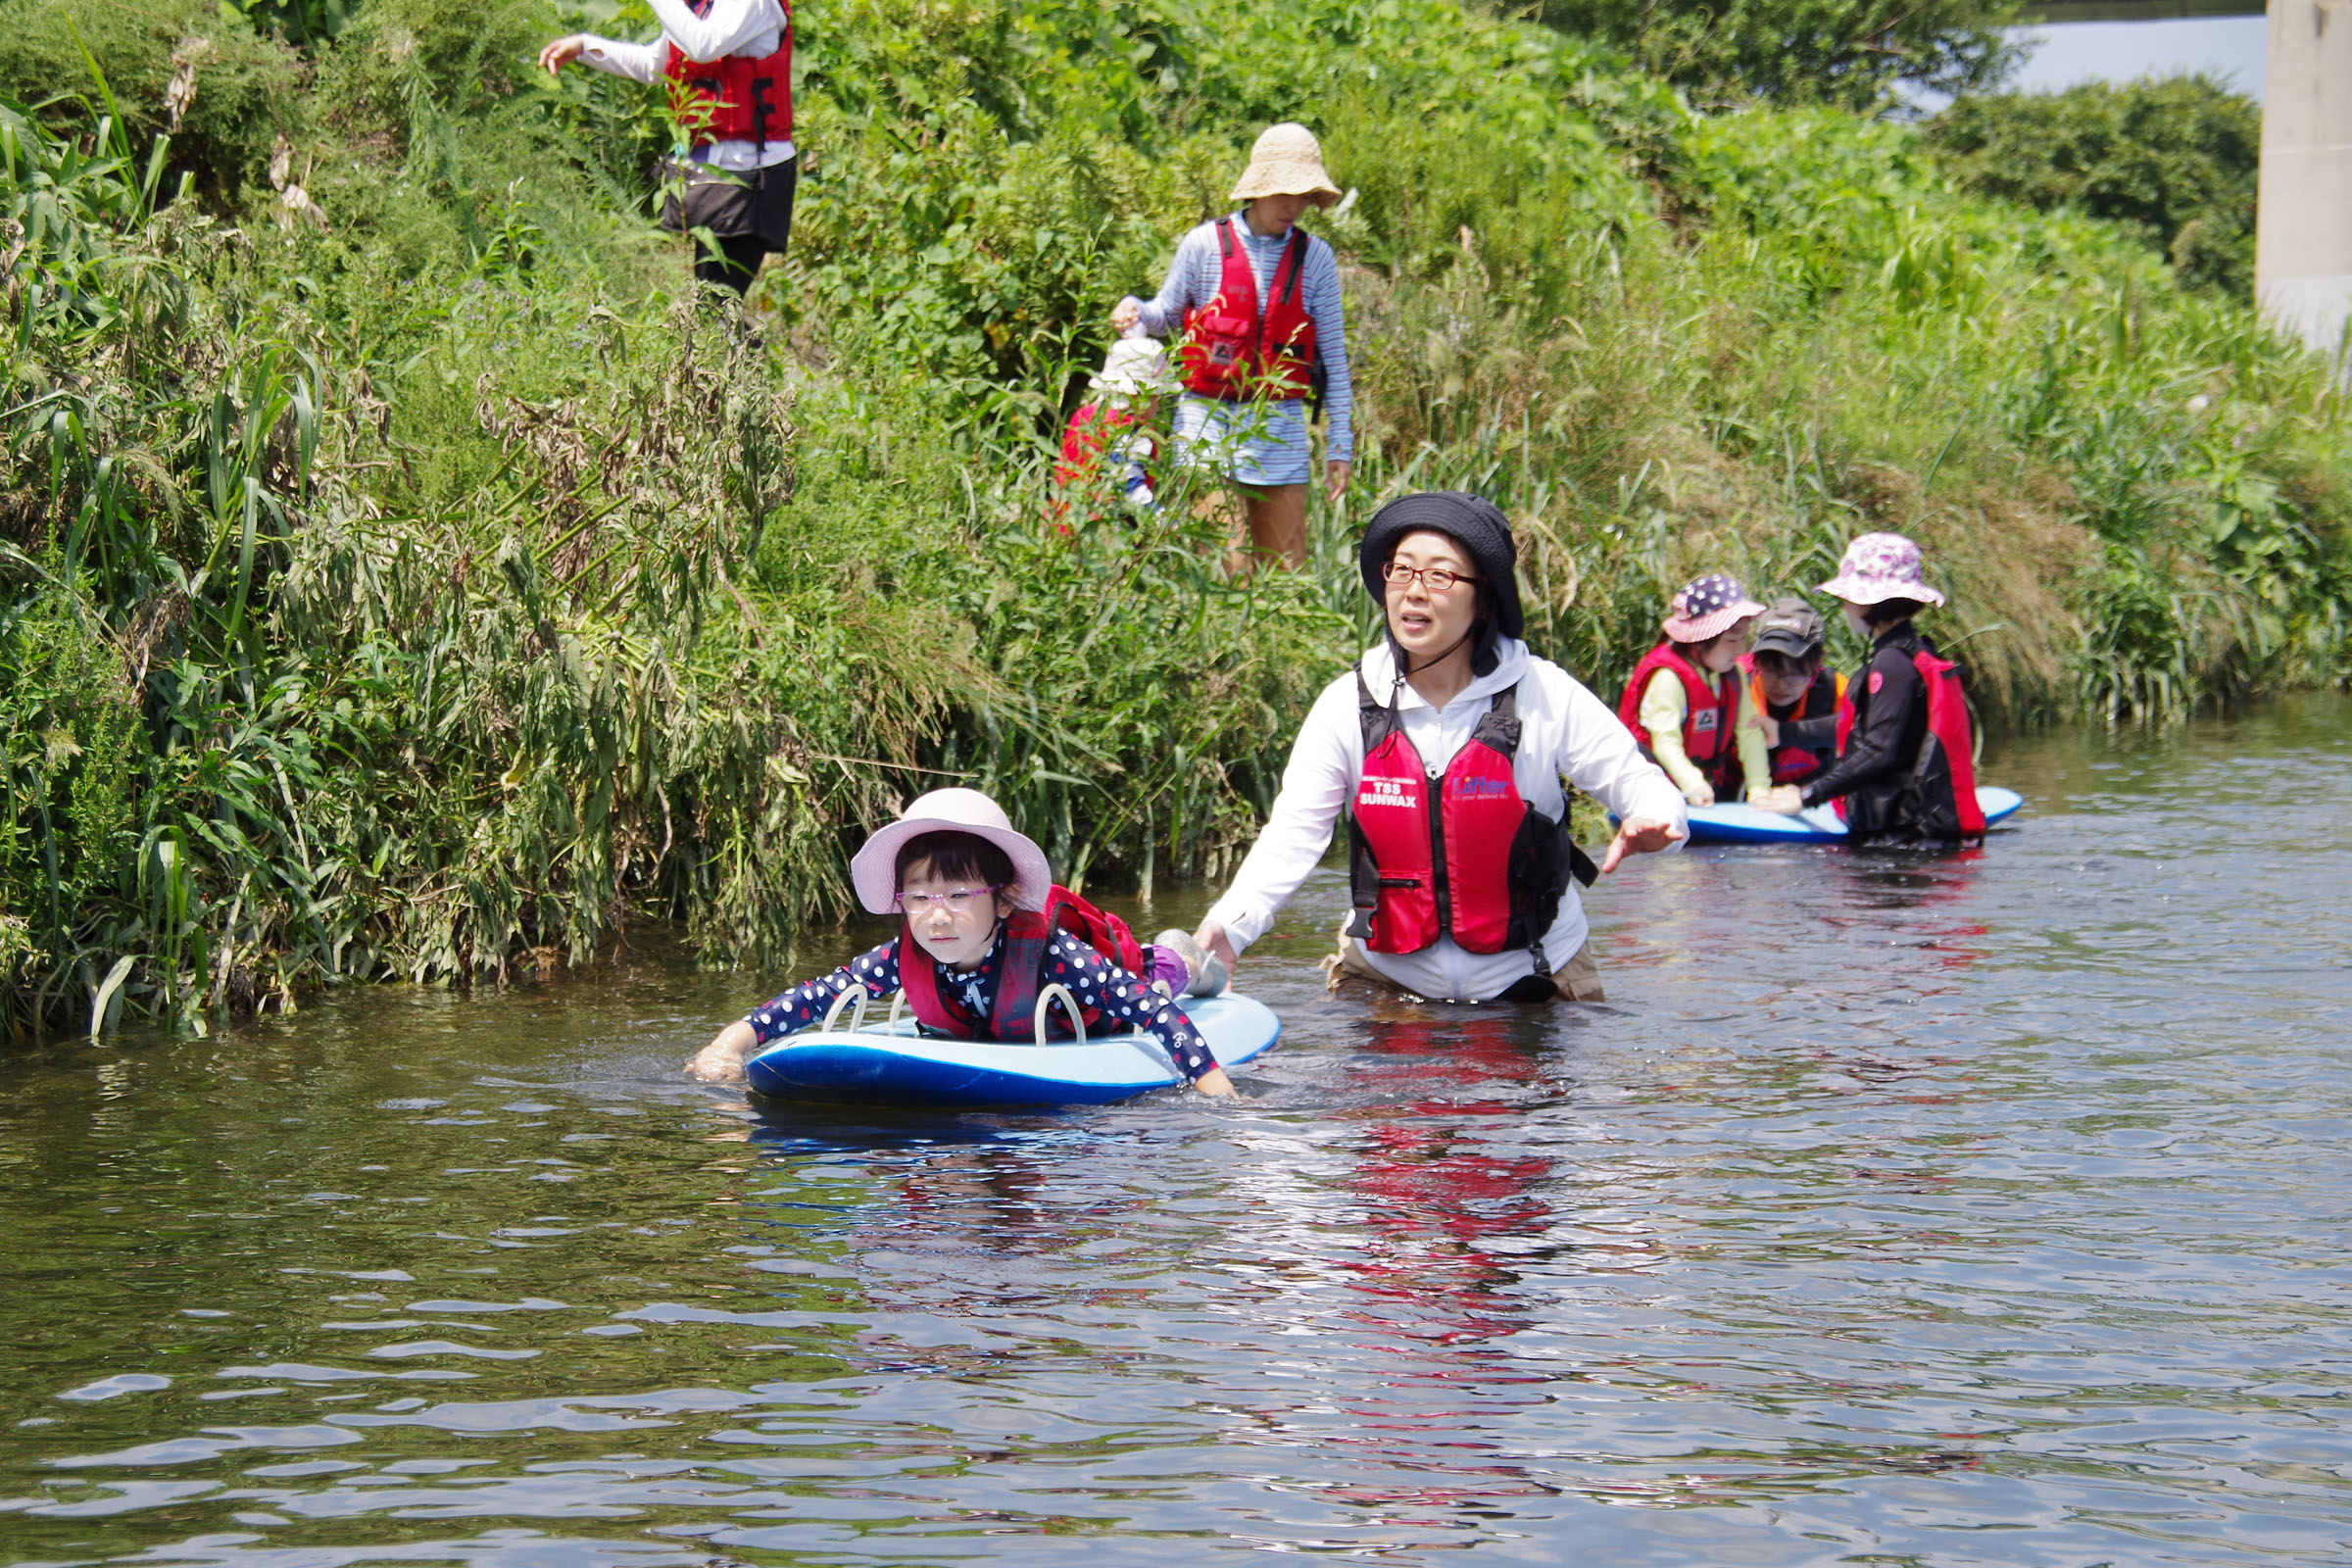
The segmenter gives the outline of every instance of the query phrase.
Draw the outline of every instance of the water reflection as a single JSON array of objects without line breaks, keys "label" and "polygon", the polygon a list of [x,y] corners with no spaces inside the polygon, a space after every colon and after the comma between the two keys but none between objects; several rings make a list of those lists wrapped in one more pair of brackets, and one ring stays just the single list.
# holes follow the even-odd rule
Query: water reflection
[{"label": "water reflection", "polygon": [[300,1568],[404,1561],[530,1568],[754,1562],[1162,1561],[1254,1548],[1416,1563],[1466,1550],[1538,1561],[2234,1563],[2352,1560],[2348,1223],[2352,1107],[2335,1046],[2352,1027],[2347,704],[2288,708],[2119,752],[2065,734],[2011,746],[1992,770],[2035,803],[2018,829],[1970,860],[1704,851],[1644,861],[1594,898],[1609,1005],[1555,1013],[1325,996],[1312,962],[1347,894],[1325,876],[1250,967],[1288,1033],[1234,1105],[1176,1096],[1061,1115],[922,1117],[749,1107],[675,1080],[683,1052],[783,977],[713,977],[646,947],[633,967],[490,996],[370,992],[201,1041],[61,1045],[17,1057],[0,1110],[0,1219],[10,1243],[8,1377],[0,1379],[0,1534],[9,1561]]}]

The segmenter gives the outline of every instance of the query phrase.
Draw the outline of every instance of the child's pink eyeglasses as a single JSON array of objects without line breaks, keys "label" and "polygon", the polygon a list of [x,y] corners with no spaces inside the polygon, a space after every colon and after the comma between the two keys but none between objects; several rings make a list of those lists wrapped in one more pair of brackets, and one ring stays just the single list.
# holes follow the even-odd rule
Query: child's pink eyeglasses
[{"label": "child's pink eyeglasses", "polygon": [[992,898],[1002,890],[1001,885],[991,884],[979,888],[957,889],[942,893],[902,891],[896,894],[894,901],[902,911],[911,914],[942,908],[957,915],[976,906],[976,901]]}]

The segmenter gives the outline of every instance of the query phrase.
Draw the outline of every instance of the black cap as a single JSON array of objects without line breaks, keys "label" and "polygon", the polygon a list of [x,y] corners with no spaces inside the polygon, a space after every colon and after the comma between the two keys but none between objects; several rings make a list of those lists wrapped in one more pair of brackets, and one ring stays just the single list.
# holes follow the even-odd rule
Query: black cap
[{"label": "black cap", "polygon": [[1775,601],[1767,612],[1756,620],[1752,649],[1757,652],[1772,651],[1796,660],[1821,652],[1827,632],[1822,617],[1802,598],[1786,597]]},{"label": "black cap", "polygon": [[1494,630],[1512,639],[1524,636],[1523,612],[1515,576],[1516,547],[1507,516],[1491,502],[1465,492],[1422,492],[1399,497],[1383,506],[1369,522],[1359,550],[1359,564],[1365,586],[1374,601],[1385,604],[1386,589],[1381,574],[1400,538],[1414,531],[1440,531],[1461,544],[1475,562],[1498,622]]}]

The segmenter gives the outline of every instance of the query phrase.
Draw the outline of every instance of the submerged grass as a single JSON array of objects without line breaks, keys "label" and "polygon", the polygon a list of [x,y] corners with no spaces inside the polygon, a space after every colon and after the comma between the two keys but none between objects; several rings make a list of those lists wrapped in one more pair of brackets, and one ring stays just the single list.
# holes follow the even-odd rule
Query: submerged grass
[{"label": "submerged grass", "polygon": [[[533,81],[526,51],[558,17],[435,0],[372,0],[290,67],[308,86],[211,126],[204,148],[270,146],[266,167],[190,167],[95,74],[83,99],[0,112],[12,356],[0,425],[12,459],[0,515],[0,988],[11,1029],[154,1015],[186,1025],[348,979],[489,980],[589,959],[643,918],[680,919],[712,959],[779,960],[800,929],[845,912],[844,851],[909,794],[952,780],[991,789],[1075,881],[1221,876],[1272,794],[1298,713],[1370,629],[1350,542],[1380,496],[1434,485],[1488,493],[1520,522],[1532,642],[1610,696],[1684,576],[1732,568],[1766,595],[1818,583],[1858,528],[1916,533],[1954,599],[1940,625],[2000,713],[2136,721],[2346,673],[2346,424],[2335,384],[2236,303],[2188,291],[2131,234],[1955,192],[1905,129],[1821,110],[1692,117],[1669,93],[1558,35],[1432,0],[1101,7],[1041,0],[857,0],[808,24],[801,140],[813,150],[792,260],[760,284],[751,323],[683,299],[682,261],[647,224],[647,154],[667,138],[651,96],[606,78]],[[1258,124],[1285,114],[1316,123],[1353,202],[1315,220],[1345,261],[1361,422],[1357,483],[1338,508],[1314,503],[1311,569],[1229,581],[1214,564],[1227,518],[1173,473],[1156,516],[1049,491],[1053,437],[1100,351],[1111,303],[1154,286],[1175,233],[1211,211]],[[56,0],[12,0],[33,48]],[[268,40],[241,38],[222,57],[284,65]],[[626,2],[593,17],[608,31],[646,24]]]}]

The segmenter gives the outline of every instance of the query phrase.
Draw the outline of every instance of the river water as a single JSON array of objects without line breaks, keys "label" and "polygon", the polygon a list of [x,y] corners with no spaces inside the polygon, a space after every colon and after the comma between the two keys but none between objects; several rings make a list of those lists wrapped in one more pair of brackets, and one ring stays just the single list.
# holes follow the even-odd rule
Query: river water
[{"label": "river water", "polygon": [[673,1077],[678,1059],[758,997],[758,980],[701,974],[655,950],[587,977],[468,998],[380,988],[192,1042],[141,1036],[46,1048],[0,1062],[0,1561],[292,1567],[428,1561],[502,1568],[703,1564],[1186,1563],[1255,1548],[1384,1562],[2134,1564],[2352,1561],[2352,1090],[2338,1062],[2352,1018],[2352,703],[2313,698],[2122,750],[2077,734],[2008,742],[1987,768],[2030,808],[1977,858],[1924,863],[1816,851],[1703,851],[1641,860],[1592,901],[1611,1002],[1589,1009],[1436,1008],[1322,993],[1314,962],[1345,895],[1326,873],[1243,971],[1288,1025],[1235,1105],[1171,1094],[1084,1112],[890,1119],[838,1111],[767,1115]]}]

